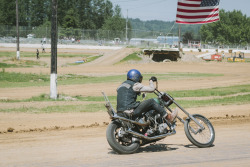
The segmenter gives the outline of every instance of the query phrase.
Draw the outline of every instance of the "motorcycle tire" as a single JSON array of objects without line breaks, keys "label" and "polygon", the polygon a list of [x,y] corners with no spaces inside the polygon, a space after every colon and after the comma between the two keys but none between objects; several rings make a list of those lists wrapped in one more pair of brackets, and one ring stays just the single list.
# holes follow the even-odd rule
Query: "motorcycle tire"
[{"label": "motorcycle tire", "polygon": [[132,135],[128,134],[124,134],[123,138],[118,136],[119,131],[122,127],[121,124],[113,121],[113,122],[110,123],[107,128],[106,135],[107,140],[112,149],[119,154],[131,154],[136,152],[140,146],[140,144],[135,142],[132,142]]},{"label": "motorcycle tire", "polygon": [[[207,118],[201,115],[197,114],[193,115],[192,116],[200,122],[205,128],[203,131],[191,118],[186,119],[184,126],[185,133],[190,142],[194,144],[196,146],[201,148],[210,147],[212,146],[215,139],[215,131],[212,124],[211,123]],[[198,133],[193,133],[195,132],[194,131],[197,132]]]}]

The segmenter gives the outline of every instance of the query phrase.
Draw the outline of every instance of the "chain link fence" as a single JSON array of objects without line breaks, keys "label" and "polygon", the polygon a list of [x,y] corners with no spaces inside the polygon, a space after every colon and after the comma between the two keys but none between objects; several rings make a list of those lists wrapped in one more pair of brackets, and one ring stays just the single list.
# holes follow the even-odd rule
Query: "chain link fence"
[{"label": "chain link fence", "polygon": [[[179,39],[178,36],[178,32],[172,32],[168,34],[167,33],[152,31],[138,30],[134,29],[126,31],[98,30],[77,29],[69,28],[66,29],[62,28],[58,28],[58,44],[68,44],[73,45],[77,44],[88,45],[101,45],[108,46],[117,45],[132,46],[144,48],[177,48]],[[36,27],[20,26],[19,29],[20,44],[50,44],[50,40],[51,28],[42,26]],[[236,44],[232,45],[226,45],[202,44],[199,40],[199,45],[181,44],[181,48],[202,49],[219,49],[250,50],[250,44],[244,46]],[[14,26],[0,25],[0,43],[16,43],[16,27]]]}]

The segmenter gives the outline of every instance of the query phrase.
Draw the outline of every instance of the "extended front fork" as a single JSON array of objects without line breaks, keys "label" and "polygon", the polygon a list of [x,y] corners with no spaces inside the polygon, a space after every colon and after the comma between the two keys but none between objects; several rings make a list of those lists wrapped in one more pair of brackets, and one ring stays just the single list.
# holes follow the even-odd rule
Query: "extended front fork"
[{"label": "extended front fork", "polygon": [[[196,119],[183,108],[169,95],[166,93],[165,95],[180,109],[189,117],[186,119],[191,119],[201,128],[196,131],[191,127],[190,128],[193,133],[196,134],[205,129],[205,127]],[[186,120],[184,120],[178,116],[176,117],[184,124]],[[170,106],[166,106],[166,108],[172,113],[173,111],[168,107]],[[158,93],[162,94],[158,91],[157,89]]]}]

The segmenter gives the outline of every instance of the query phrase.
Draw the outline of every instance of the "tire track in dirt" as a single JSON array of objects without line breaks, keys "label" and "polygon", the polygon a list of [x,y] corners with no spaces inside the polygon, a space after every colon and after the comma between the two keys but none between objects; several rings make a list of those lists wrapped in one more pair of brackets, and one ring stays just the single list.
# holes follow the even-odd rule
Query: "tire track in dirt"
[{"label": "tire track in dirt", "polygon": [[131,54],[137,51],[140,51],[140,49],[136,48],[123,48],[118,50],[107,52],[105,52],[102,57],[99,58],[94,61],[84,64],[84,66],[93,66],[93,65],[95,66],[100,65],[105,66],[112,65],[118,62],[130,54]]},{"label": "tire track in dirt", "polygon": [[[14,133],[30,132],[37,131],[39,132],[55,130],[61,130],[79,128],[88,128],[93,127],[106,126],[110,121],[109,117],[103,104],[103,110],[98,112],[74,112],[74,111],[63,113],[17,113],[13,112],[7,113],[0,113],[1,122],[0,133],[7,133],[8,129],[12,127]],[[236,123],[249,122],[250,118],[250,104],[246,104],[242,105],[237,105],[217,106],[199,107],[195,108],[191,108],[185,109],[191,114],[200,114],[205,116],[215,123],[218,124]],[[180,111],[179,112],[179,117],[184,118],[187,116]],[[178,126],[182,126],[182,122],[177,121]]]},{"label": "tire track in dirt", "polygon": [[208,100],[217,99],[221,99],[231,97],[241,96],[245,95],[249,95],[250,93],[250,92],[246,92],[244,93],[239,93],[223,96],[214,96],[200,97],[178,97],[174,99],[177,100]]}]

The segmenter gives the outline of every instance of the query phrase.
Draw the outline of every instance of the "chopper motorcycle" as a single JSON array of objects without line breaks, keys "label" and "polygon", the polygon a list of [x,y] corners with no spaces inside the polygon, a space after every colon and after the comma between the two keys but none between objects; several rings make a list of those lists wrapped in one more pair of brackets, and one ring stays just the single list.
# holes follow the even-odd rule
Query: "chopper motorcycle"
[{"label": "chopper motorcycle", "polygon": [[[169,136],[176,134],[176,120],[172,123],[168,122],[166,119],[161,117],[157,112],[153,110],[143,113],[139,118],[133,118],[129,116],[124,117],[117,115],[108,98],[104,92],[102,92],[105,100],[105,106],[110,117],[111,121],[107,128],[106,135],[107,140],[112,149],[119,154],[131,154],[136,152],[139,147],[147,144],[154,143]],[[184,129],[186,136],[192,144],[196,146],[201,148],[208,147],[212,146],[215,139],[215,131],[210,121],[205,117],[199,114],[195,114],[191,115],[183,108],[167,93],[158,91],[156,87],[154,93],[158,96],[153,99],[163,107],[172,112],[171,105],[174,104],[184,113],[188,116],[185,120],[177,116],[177,119],[184,124]]]}]

